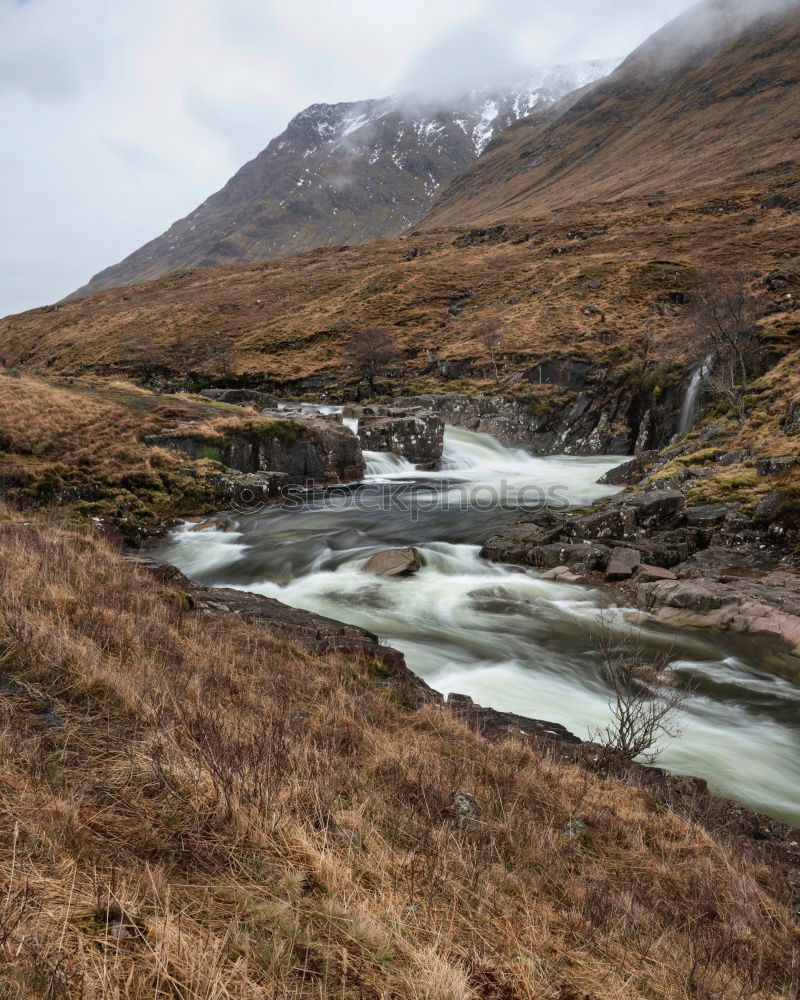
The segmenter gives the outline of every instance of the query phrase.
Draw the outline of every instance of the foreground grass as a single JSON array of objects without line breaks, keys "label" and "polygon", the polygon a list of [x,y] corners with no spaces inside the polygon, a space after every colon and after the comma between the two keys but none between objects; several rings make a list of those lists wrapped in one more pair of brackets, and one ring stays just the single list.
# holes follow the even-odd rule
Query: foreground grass
[{"label": "foreground grass", "polygon": [[[797,970],[797,930],[775,877],[669,811],[653,794],[594,776],[514,742],[491,746],[439,709],[406,710],[385,688],[377,665],[339,656],[315,657],[251,624],[195,614],[186,595],[125,563],[109,541],[47,520],[20,526],[12,509],[0,510],[0,995],[7,997],[255,998],[280,997],[573,999],[790,997]],[[452,813],[456,790],[473,795],[479,811],[465,824]],[[570,817],[585,822],[589,832],[571,840],[563,830]]]}]

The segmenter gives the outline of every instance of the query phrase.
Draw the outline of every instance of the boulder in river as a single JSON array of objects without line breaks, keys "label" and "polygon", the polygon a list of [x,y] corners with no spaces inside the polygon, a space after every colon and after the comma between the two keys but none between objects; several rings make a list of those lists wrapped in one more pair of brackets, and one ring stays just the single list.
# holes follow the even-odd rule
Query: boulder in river
[{"label": "boulder in river", "polygon": [[363,566],[363,571],[375,575],[387,577],[406,576],[416,572],[424,565],[419,551],[414,546],[401,549],[380,552],[372,556]]}]

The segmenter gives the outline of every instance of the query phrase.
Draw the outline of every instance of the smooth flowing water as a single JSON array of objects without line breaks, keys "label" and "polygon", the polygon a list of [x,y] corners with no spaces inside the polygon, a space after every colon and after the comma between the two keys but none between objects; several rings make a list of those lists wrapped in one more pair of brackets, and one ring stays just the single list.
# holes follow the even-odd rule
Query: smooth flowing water
[{"label": "smooth flowing water", "polygon": [[[227,515],[228,529],[196,531],[192,524],[178,529],[157,553],[200,582],[249,590],[371,630],[405,653],[408,665],[440,691],[468,694],[481,704],[563,724],[583,737],[609,721],[608,693],[592,632],[610,625],[620,637],[649,649],[667,649],[678,678],[692,678],[694,686],[681,721],[683,736],[666,744],[660,763],[676,772],[703,775],[716,792],[737,798],[770,815],[800,826],[800,688],[773,670],[782,666],[779,654],[721,633],[666,629],[630,609],[613,607],[613,594],[541,580],[534,572],[489,563],[479,558],[480,545],[523,507],[539,504],[543,497],[556,509],[585,504],[615,491],[597,484],[597,478],[624,458],[538,458],[504,447],[488,436],[447,428],[443,469],[424,474],[396,455],[369,453],[366,482],[356,487],[310,491],[286,507],[271,506],[254,513]],[[412,577],[385,579],[363,573],[363,563],[376,551],[413,544],[423,553],[424,567]]]},{"label": "smooth flowing water", "polygon": [[696,418],[701,389],[704,381],[710,372],[714,359],[714,355],[709,355],[699,367],[693,372],[684,395],[678,429],[678,435],[685,434],[692,430]]}]

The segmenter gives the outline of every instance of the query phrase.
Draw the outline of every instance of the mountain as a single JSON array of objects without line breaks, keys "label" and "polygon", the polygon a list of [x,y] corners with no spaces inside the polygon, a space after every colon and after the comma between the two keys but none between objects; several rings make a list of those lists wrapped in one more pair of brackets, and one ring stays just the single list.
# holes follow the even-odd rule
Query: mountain
[{"label": "mountain", "polygon": [[546,115],[534,115],[498,137],[487,152],[437,199],[423,226],[483,225],[509,218],[534,217],[575,203],[612,202],[637,196],[679,199],[704,187],[724,197],[745,173],[785,171],[789,160],[794,162],[800,143],[800,3],[796,0],[759,0],[758,7],[742,0],[704,0],[667,25],[631,54],[616,71],[569,105],[556,106]]},{"label": "mountain", "polygon": [[[279,259],[213,268],[185,269],[133,287],[108,289],[87,297],[0,320],[0,358],[22,368],[73,374],[121,375],[194,385],[215,381],[268,388],[281,393],[351,393],[348,347],[354,329],[374,325],[390,327],[404,356],[393,377],[418,392],[453,387],[496,391],[496,382],[481,330],[485,320],[503,330],[501,373],[514,394],[530,398],[536,412],[549,405],[553,379],[566,394],[563,407],[579,406],[569,393],[613,392],[622,408],[630,408],[636,385],[678,395],[696,358],[673,335],[697,268],[746,266],[753,286],[774,295],[765,336],[772,359],[784,356],[800,369],[800,172],[798,168],[800,12],[797,5],[733,30],[701,35],[697,28],[733,7],[710,1],[651,39],[593,91],[503,131],[437,202],[419,232],[349,247],[325,247]],[[786,388],[786,401],[800,409],[800,380]]]},{"label": "mountain", "polygon": [[602,60],[575,65],[539,69],[508,84],[483,87],[456,99],[431,101],[412,95],[352,103],[312,105],[292,119],[287,128],[223,187],[185,218],[118,264],[99,273],[74,295],[81,296],[103,288],[138,282],[187,267],[221,265],[282,256],[321,246],[361,243],[374,238],[397,235],[426,214],[436,194],[478,157],[496,135],[524,116],[554,105],[558,100],[608,74],[619,61]]}]

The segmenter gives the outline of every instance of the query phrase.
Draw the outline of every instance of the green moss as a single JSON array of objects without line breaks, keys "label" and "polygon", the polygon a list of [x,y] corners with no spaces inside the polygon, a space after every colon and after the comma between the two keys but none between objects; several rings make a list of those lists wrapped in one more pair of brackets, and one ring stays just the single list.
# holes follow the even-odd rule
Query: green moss
[{"label": "green moss", "polygon": [[751,506],[770,490],[754,469],[740,469],[723,472],[701,483],[692,489],[688,499],[688,506],[701,506],[711,504],[737,502]]},{"label": "green moss", "polygon": [[277,439],[285,443],[292,443],[307,438],[308,428],[300,422],[289,420],[255,420],[245,419],[238,426],[229,429],[227,435],[228,439],[239,437],[244,437],[252,441],[264,443]]},{"label": "green moss", "polygon": [[717,459],[721,453],[720,449],[708,448],[688,455],[677,458],[676,462],[685,467],[709,464]]}]

